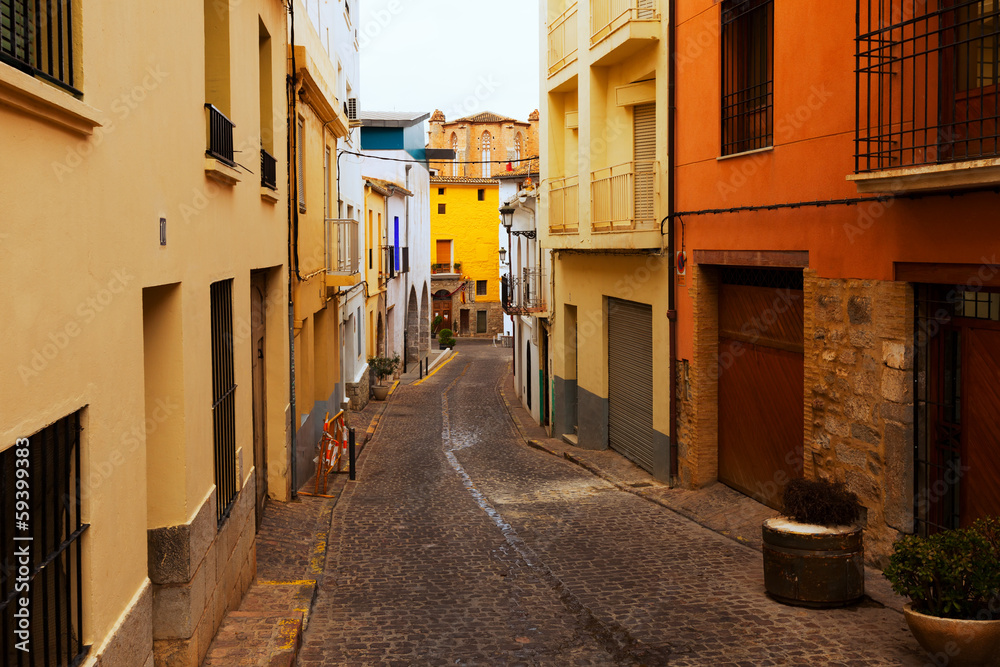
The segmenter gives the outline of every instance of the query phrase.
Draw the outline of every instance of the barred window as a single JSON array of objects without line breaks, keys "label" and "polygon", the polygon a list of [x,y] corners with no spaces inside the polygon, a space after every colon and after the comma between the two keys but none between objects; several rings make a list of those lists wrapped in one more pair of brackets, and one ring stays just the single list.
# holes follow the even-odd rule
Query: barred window
[{"label": "barred window", "polygon": [[488,284],[486,280],[476,280],[476,296],[483,296],[487,295]]},{"label": "barred window", "polygon": [[724,0],[722,8],[722,155],[729,155],[772,146],[773,139],[773,0]]},{"label": "barred window", "polygon": [[236,388],[234,372],[232,300],[232,279],[216,282],[211,285],[211,341],[213,396],[212,401],[215,481],[217,492],[217,521],[220,526],[228,517],[238,493],[238,483],[236,467],[235,426],[235,392]]},{"label": "barred window", "polygon": [[[81,522],[80,441],[82,411],[77,411],[0,453],[0,616],[2,627],[0,642],[0,664],[30,667],[67,667],[82,663],[90,648],[82,643],[82,619],[81,536],[90,525]],[[21,621],[25,613],[29,615],[27,633]]]},{"label": "barred window", "polygon": [[62,88],[78,96],[82,94],[75,87],[75,75],[74,42],[75,20],[72,0],[48,0],[44,4],[33,0],[0,0],[0,61]]}]

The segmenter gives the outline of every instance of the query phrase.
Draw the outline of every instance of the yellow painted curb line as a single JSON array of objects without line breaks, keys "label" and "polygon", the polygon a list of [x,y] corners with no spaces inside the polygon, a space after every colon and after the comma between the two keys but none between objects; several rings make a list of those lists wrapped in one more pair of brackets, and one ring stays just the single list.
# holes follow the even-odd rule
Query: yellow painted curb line
[{"label": "yellow painted curb line", "polygon": [[454,352],[447,360],[440,364],[438,366],[422,379],[414,383],[413,382],[413,386],[417,386],[434,375],[436,373],[442,368],[449,363],[458,356],[459,352]]},{"label": "yellow painted curb line", "polygon": [[387,398],[392,395],[393,392],[399,384],[398,380],[394,382],[387,395]]}]

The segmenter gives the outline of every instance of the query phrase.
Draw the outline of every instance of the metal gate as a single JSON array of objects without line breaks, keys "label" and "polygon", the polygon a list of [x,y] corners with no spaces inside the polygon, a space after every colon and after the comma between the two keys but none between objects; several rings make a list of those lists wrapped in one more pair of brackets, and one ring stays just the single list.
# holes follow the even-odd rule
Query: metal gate
[{"label": "metal gate", "polygon": [[731,268],[722,268],[718,304],[719,319],[718,416],[719,480],[771,507],[780,508],[784,483],[789,479],[802,476],[804,415],[803,296],[801,271]]},{"label": "metal gate", "polygon": [[608,405],[609,413],[608,430],[609,446],[651,473],[653,468],[652,334],[652,306],[616,299],[608,299]]}]

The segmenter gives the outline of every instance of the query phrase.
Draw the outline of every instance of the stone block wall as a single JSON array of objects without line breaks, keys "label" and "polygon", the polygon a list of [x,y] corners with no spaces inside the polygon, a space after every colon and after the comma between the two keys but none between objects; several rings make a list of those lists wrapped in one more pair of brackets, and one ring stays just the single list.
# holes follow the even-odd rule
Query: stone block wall
[{"label": "stone block wall", "polygon": [[349,401],[350,409],[354,411],[360,411],[369,403],[371,382],[369,372],[365,372],[358,383],[347,383],[346,388]]},{"label": "stone block wall", "polygon": [[226,613],[237,608],[256,574],[255,475],[251,474],[233,505],[229,518],[219,528],[216,518],[216,493],[212,492],[190,524],[148,530],[148,561],[149,577],[153,584],[152,609],[153,651],[157,667],[199,667]]},{"label": "stone block wall", "polygon": [[805,312],[805,477],[844,481],[867,508],[866,558],[882,565],[901,532],[912,532],[913,464],[912,455],[913,433],[913,290],[908,284],[888,281],[823,279],[812,270],[804,271]]}]

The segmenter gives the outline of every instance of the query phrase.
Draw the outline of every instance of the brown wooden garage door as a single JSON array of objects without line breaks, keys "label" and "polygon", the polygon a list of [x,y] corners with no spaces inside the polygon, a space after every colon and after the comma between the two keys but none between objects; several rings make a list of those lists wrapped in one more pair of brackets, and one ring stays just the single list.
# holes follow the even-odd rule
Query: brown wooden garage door
[{"label": "brown wooden garage door", "polygon": [[780,508],[781,493],[787,480],[801,475],[803,451],[803,296],[801,271],[724,268],[719,289],[719,372],[718,393],[719,415],[719,479],[724,483],[772,507]]}]

